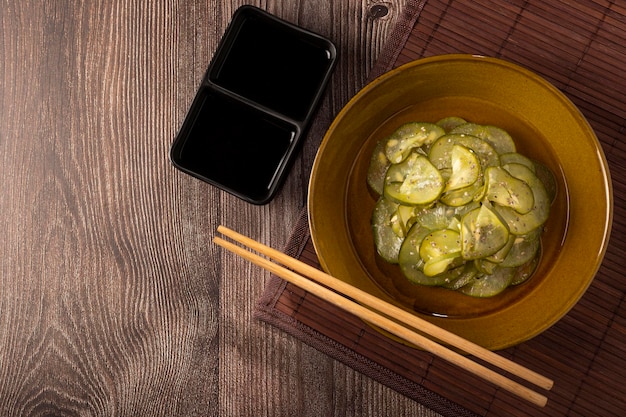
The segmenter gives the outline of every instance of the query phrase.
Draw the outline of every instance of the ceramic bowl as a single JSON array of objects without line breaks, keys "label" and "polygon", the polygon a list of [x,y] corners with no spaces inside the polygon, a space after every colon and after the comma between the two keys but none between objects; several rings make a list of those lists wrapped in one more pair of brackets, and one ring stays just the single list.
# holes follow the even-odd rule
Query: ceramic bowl
[{"label": "ceramic bowl", "polygon": [[[492,350],[502,349],[534,337],[554,324],[572,308],[592,282],[606,250],[612,219],[612,191],[607,162],[594,132],[576,106],[556,88],[539,76],[515,64],[495,58],[466,55],[442,55],[414,61],[384,74],[361,90],[340,112],[327,131],[315,160],[310,181],[308,208],[312,240],[323,269],[334,276]],[[514,138],[519,152],[548,166],[556,176],[558,190],[542,240],[542,256],[538,268],[528,281],[491,298],[475,298],[442,288],[412,285],[403,277],[398,267],[385,262],[377,256],[369,223],[376,200],[366,184],[366,173],[374,145],[404,123],[410,121],[434,122],[446,116],[458,116],[472,122],[495,125],[507,130]]]}]

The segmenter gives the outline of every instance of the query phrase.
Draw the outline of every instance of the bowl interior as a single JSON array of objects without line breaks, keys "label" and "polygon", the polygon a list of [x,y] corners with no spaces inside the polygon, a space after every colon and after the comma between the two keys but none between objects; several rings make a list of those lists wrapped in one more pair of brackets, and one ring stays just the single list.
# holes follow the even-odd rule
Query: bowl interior
[{"label": "bowl interior", "polygon": [[[349,176],[346,205],[348,230],[351,237],[354,251],[373,281],[392,298],[419,313],[441,317],[467,318],[497,311],[516,302],[526,296],[545,278],[552,259],[560,252],[566,229],[568,216],[568,195],[562,170],[554,151],[544,137],[525,121],[489,103],[474,100],[467,97],[445,97],[423,101],[402,110],[385,121],[365,141],[354,161],[353,168]],[[376,200],[364,183],[373,149],[377,142],[391,133],[401,124],[411,121],[422,121],[435,122],[447,115],[456,115],[475,122],[490,124],[495,120],[516,139],[518,151],[549,166],[557,179],[558,191],[542,241],[542,258],[548,261],[542,262],[534,277],[522,285],[512,287],[499,296],[488,298],[477,298],[441,288],[413,285],[404,277],[397,266],[389,264],[376,255],[370,223],[370,219]]]},{"label": "bowl interior", "polygon": [[[363,89],[340,113],[327,132],[314,165],[309,192],[309,215],[313,242],[323,268],[335,276],[491,349],[503,348],[527,339],[546,329],[568,311],[582,295],[592,280],[604,253],[611,217],[611,193],[606,162],[594,133],[576,107],[557,90],[538,76],[507,62],[490,58],[461,55],[450,55],[415,61],[384,75]],[[370,224],[370,218],[376,199],[368,189],[365,178],[372,151],[377,142],[406,121],[435,121],[446,116],[459,116],[473,122],[496,125],[505,129],[512,135],[520,152],[547,165],[557,177],[558,191],[542,241],[542,259],[533,277],[524,284],[491,298],[477,299],[444,289],[412,285],[404,278],[397,266],[386,263],[376,255]]]}]

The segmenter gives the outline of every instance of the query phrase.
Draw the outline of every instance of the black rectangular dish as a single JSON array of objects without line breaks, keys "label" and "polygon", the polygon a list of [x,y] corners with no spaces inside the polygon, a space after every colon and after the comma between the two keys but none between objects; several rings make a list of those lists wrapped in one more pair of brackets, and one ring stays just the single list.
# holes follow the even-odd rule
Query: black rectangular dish
[{"label": "black rectangular dish", "polygon": [[171,148],[171,160],[178,169],[254,204],[264,204],[270,201],[284,179],[318,105],[336,62],[336,48],[330,40],[278,18],[254,6],[242,6],[235,13],[219,45],[183,124]]}]

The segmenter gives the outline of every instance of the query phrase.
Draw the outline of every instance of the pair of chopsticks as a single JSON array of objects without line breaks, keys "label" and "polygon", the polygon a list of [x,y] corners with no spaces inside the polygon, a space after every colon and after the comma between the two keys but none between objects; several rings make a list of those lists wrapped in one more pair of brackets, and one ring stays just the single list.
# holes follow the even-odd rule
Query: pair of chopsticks
[{"label": "pair of chopsticks", "polygon": [[547,397],[507,377],[412,330],[411,328],[457,348],[539,387],[550,391],[554,381],[463,338],[365,292],[300,261],[223,226],[219,226],[217,232],[267,257],[260,256],[247,249],[219,237],[214,237],[214,243],[269,271],[291,283],[353,314],[358,317],[383,329],[492,383],[542,408],[547,402]]}]

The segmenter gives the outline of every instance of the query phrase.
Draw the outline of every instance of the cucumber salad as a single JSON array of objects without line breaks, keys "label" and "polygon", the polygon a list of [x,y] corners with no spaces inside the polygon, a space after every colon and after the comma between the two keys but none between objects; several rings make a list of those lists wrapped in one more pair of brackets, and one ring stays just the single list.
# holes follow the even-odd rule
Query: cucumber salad
[{"label": "cucumber salad", "polygon": [[556,189],[554,176],[547,167],[517,152],[515,143],[510,134],[499,127],[468,122],[452,115],[435,123],[413,122],[404,124],[377,144],[372,156],[367,175],[368,186],[378,197],[371,219],[374,241],[378,254],[387,262],[397,264],[406,278],[413,283],[430,286],[441,286],[474,297],[492,297],[508,287],[526,281],[533,273],[539,262],[542,233]]}]

